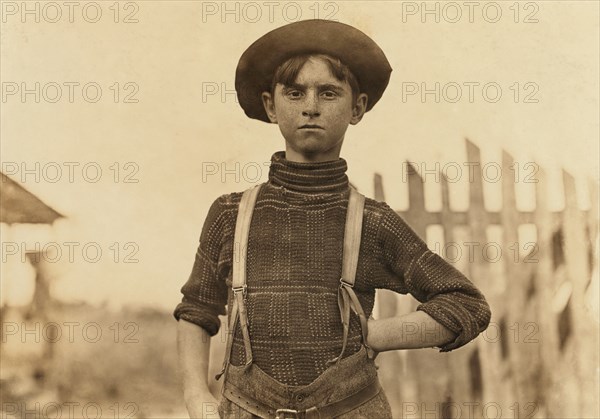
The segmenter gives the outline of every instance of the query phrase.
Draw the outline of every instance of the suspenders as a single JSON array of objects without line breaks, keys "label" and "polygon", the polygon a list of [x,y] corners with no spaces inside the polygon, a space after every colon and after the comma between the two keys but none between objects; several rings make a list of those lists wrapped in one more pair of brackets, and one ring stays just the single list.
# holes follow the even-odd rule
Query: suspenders
[{"label": "suspenders", "polygon": [[371,351],[367,344],[367,319],[360,303],[353,289],[359,257],[362,224],[364,209],[365,197],[361,194],[351,187],[346,217],[343,248],[342,275],[340,279],[340,284],[338,292],[338,303],[341,319],[343,326],[343,345],[340,355],[332,360],[326,361],[329,365],[340,361],[346,348],[349,328],[350,312],[351,308],[360,318],[363,341],[363,345],[367,348],[370,358],[372,355]]},{"label": "suspenders", "polygon": [[222,370],[215,377],[217,381],[224,374],[229,363],[233,342],[236,324],[239,318],[244,342],[246,359],[246,369],[250,366],[253,360],[248,329],[248,321],[245,303],[246,293],[246,253],[250,226],[255,203],[261,184],[244,191],[239,206],[234,237],[234,245],[232,273],[232,285],[233,297],[225,356]]},{"label": "suspenders", "polygon": [[[217,380],[224,374],[229,364],[236,324],[239,321],[244,342],[246,363],[245,368],[249,368],[253,361],[248,325],[248,320],[245,302],[246,294],[246,253],[249,233],[253,210],[261,185],[257,185],[243,192],[239,207],[234,236],[234,248],[232,274],[232,286],[233,296],[226,349],[222,370],[215,376]],[[349,328],[350,308],[359,316],[362,332],[363,344],[367,349],[368,358],[373,358],[374,353],[367,345],[367,319],[360,303],[353,289],[358,262],[365,197],[351,187],[346,218],[343,249],[342,275],[338,292],[338,303],[343,329],[343,342],[341,354],[326,363],[330,364],[336,364],[341,360],[346,347]]]}]

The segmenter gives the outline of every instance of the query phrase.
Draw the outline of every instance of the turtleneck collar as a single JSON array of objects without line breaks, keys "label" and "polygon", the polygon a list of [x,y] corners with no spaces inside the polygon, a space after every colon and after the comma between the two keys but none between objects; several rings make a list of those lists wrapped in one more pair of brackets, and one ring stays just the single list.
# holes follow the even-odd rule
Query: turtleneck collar
[{"label": "turtleneck collar", "polygon": [[308,193],[340,193],[346,191],[349,186],[348,178],[346,174],[347,168],[347,163],[342,157],[336,160],[321,162],[298,162],[287,160],[284,151],[279,151],[272,154],[269,176],[269,181],[273,184],[294,191]]}]

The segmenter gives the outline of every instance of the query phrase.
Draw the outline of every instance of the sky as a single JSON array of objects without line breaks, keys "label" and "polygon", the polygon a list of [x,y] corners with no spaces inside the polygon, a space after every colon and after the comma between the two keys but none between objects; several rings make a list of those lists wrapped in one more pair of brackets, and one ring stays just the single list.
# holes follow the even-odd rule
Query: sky
[{"label": "sky", "polygon": [[[500,185],[494,172],[504,149],[514,157],[520,179],[515,182],[520,209],[533,208],[531,180],[542,166],[552,181],[549,196],[552,209],[561,209],[560,177],[562,168],[576,176],[579,185],[598,177],[599,144],[598,99],[599,3],[591,1],[515,2],[481,2],[471,10],[463,4],[428,2],[429,13],[420,2],[371,1],[367,2],[208,2],[176,1],[98,2],[93,8],[86,1],[69,12],[68,7],[41,2],[28,15],[20,2],[2,2],[1,62],[2,94],[0,127],[2,171],[66,217],[49,228],[3,225],[3,294],[23,299],[30,291],[23,281],[7,284],[6,278],[31,275],[30,267],[20,259],[24,250],[44,246],[60,253],[48,266],[53,295],[61,299],[114,306],[141,305],[172,309],[181,298],[179,291],[190,272],[204,218],[211,203],[222,194],[240,190],[267,180],[269,159],[274,152],[285,148],[277,126],[246,118],[234,95],[235,67],[240,56],[253,41],[270,30],[299,19],[326,17],[353,25],[372,37],[383,49],[393,69],[388,88],[379,103],[360,122],[348,130],[341,155],[349,164],[348,177],[365,195],[373,197],[373,174],[383,174],[386,201],[398,211],[407,207],[407,186],[402,174],[407,159],[426,171],[438,167],[451,177],[457,167],[464,168],[451,188],[451,208],[462,211],[467,207],[468,176],[465,138],[478,145],[490,178],[484,183],[487,209],[498,210],[501,204]],[[439,183],[426,177],[427,208],[439,208]],[[5,243],[18,244],[17,255],[8,255]],[[583,206],[588,205],[584,192],[579,199]]]}]

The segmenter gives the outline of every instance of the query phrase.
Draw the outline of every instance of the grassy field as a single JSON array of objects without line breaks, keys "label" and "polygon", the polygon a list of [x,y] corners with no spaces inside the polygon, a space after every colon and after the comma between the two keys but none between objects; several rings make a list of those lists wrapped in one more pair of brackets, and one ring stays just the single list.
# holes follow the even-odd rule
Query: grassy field
[{"label": "grassy field", "polygon": [[177,368],[176,337],[176,322],[171,313],[149,309],[125,310],[118,312],[82,305],[61,305],[53,308],[44,320],[19,320],[14,315],[9,319],[3,313],[3,324],[14,324],[20,331],[10,335],[3,334],[2,369],[3,373],[1,390],[3,417],[35,417],[170,418],[187,418],[182,396],[179,372]]}]

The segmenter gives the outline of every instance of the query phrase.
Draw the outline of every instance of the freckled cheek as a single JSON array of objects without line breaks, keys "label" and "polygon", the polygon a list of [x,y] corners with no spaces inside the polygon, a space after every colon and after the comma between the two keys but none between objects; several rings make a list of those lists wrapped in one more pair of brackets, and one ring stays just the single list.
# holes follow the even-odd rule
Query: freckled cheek
[{"label": "freckled cheek", "polygon": [[326,102],[321,108],[323,114],[330,115],[334,115],[339,118],[343,118],[350,117],[352,113],[352,108],[349,102]]},{"label": "freckled cheek", "polygon": [[302,112],[301,107],[297,105],[291,104],[286,104],[284,105],[276,106],[276,111],[278,118],[282,119],[291,120],[298,117]]},{"label": "freckled cheek", "polygon": [[278,115],[278,122],[279,128],[281,132],[286,138],[289,136],[294,136],[296,133],[296,129],[298,124],[295,119],[291,117],[287,114],[283,115]]},{"label": "freckled cheek", "polygon": [[323,109],[323,111],[321,114],[321,119],[327,123],[331,127],[337,126],[341,126],[345,124],[350,122],[351,112],[347,112],[346,110],[336,107],[336,108],[327,109]]},{"label": "freckled cheek", "polygon": [[283,114],[279,114],[278,116],[280,125],[284,127],[289,127],[296,126],[298,117],[293,113],[291,112],[284,112]]}]

